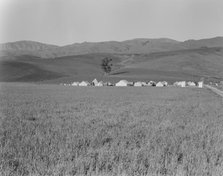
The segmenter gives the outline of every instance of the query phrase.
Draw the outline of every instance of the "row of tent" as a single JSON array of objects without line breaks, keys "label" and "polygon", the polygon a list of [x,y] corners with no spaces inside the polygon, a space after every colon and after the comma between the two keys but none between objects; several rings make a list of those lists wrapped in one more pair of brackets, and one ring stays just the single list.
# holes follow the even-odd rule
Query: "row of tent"
[{"label": "row of tent", "polygon": [[[156,82],[155,81],[143,82],[139,81],[135,82],[130,82],[126,80],[121,80],[118,82],[114,84],[113,84],[109,82],[105,82],[99,81],[98,83],[97,79],[95,79],[90,83],[87,81],[78,82],[74,82],[71,84],[68,85],[75,86],[95,86],[99,87],[104,86],[112,86],[123,87],[130,86],[139,87],[148,86],[163,87],[168,86],[168,82],[164,81]],[[203,86],[203,81],[197,82],[197,83],[190,81],[188,82],[184,81],[174,82],[173,86],[184,87],[188,87],[186,86],[193,87],[198,87],[202,88]],[[63,84],[66,85],[68,84]]]}]

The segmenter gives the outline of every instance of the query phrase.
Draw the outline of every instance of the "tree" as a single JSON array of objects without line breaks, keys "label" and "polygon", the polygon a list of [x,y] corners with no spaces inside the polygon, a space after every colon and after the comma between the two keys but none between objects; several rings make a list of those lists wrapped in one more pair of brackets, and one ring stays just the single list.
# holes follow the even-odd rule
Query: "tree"
[{"label": "tree", "polygon": [[107,57],[103,59],[101,65],[101,67],[105,74],[109,74],[111,72],[112,68],[112,62],[111,64],[112,60],[111,58],[107,58]]}]

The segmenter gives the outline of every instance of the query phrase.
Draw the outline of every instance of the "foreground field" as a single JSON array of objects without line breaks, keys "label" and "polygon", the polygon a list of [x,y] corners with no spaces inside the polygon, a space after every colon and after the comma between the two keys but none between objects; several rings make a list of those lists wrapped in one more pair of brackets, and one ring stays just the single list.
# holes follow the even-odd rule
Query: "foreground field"
[{"label": "foreground field", "polygon": [[54,85],[40,85],[5,83],[0,83],[0,175],[56,175],[150,175],[202,176],[207,175],[219,176],[223,175],[223,104],[222,99],[207,89],[185,88],[157,88],[149,87],[139,88],[129,87],[125,88],[109,87],[101,87],[97,88],[89,87],[66,87]]}]

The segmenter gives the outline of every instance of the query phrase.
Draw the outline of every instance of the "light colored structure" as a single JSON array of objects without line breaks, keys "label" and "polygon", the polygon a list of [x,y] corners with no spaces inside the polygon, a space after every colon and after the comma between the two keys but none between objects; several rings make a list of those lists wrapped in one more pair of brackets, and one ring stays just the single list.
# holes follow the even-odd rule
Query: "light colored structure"
[{"label": "light colored structure", "polygon": [[122,87],[128,86],[128,81],[126,80],[121,80],[115,84],[115,86]]},{"label": "light colored structure", "polygon": [[146,82],[141,82],[142,84],[142,86],[147,86]]},{"label": "light colored structure", "polygon": [[198,83],[198,87],[201,88],[203,88],[203,81],[199,81]]},{"label": "light colored structure", "polygon": [[134,85],[134,87],[142,87],[142,85],[143,87],[142,82],[135,82]]},{"label": "light colored structure", "polygon": [[75,86],[79,86],[79,82],[74,82],[70,85]]},{"label": "light colored structure", "polygon": [[156,87],[164,87],[163,83],[162,82],[158,82],[156,85]]},{"label": "light colored structure", "polygon": [[113,86],[114,85],[110,82],[106,82],[108,83],[105,85],[109,86]]},{"label": "light colored structure", "polygon": [[101,81],[96,84],[94,85],[96,86],[101,87],[105,84]]},{"label": "light colored structure", "polygon": [[186,87],[186,81],[179,81],[181,82],[176,82],[175,81],[174,86],[185,87]]},{"label": "light colored structure", "polygon": [[191,87],[195,87],[196,85],[194,82],[190,81],[186,83],[188,84],[187,85]]},{"label": "light colored structure", "polygon": [[86,81],[81,81],[83,82],[79,83],[79,86],[89,86],[90,84],[90,83]]},{"label": "light colored structure", "polygon": [[150,86],[156,86],[156,82],[152,81],[149,81],[147,85]]},{"label": "light colored structure", "polygon": [[168,82],[166,81],[162,81],[163,86],[168,86]]},{"label": "light colored structure", "polygon": [[95,86],[99,83],[98,82],[96,78],[92,81],[92,85]]}]

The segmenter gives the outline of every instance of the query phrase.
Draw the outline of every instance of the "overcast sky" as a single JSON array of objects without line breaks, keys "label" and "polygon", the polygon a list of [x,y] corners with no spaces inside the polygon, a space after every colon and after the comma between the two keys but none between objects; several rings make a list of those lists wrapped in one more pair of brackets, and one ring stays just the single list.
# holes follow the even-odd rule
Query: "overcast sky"
[{"label": "overcast sky", "polygon": [[135,38],[159,38],[164,37],[179,40],[208,38],[218,36],[223,36],[223,0],[0,0],[0,43],[22,40],[31,40],[60,45],[64,45],[78,42],[91,41],[89,42],[115,40],[120,41]]}]

